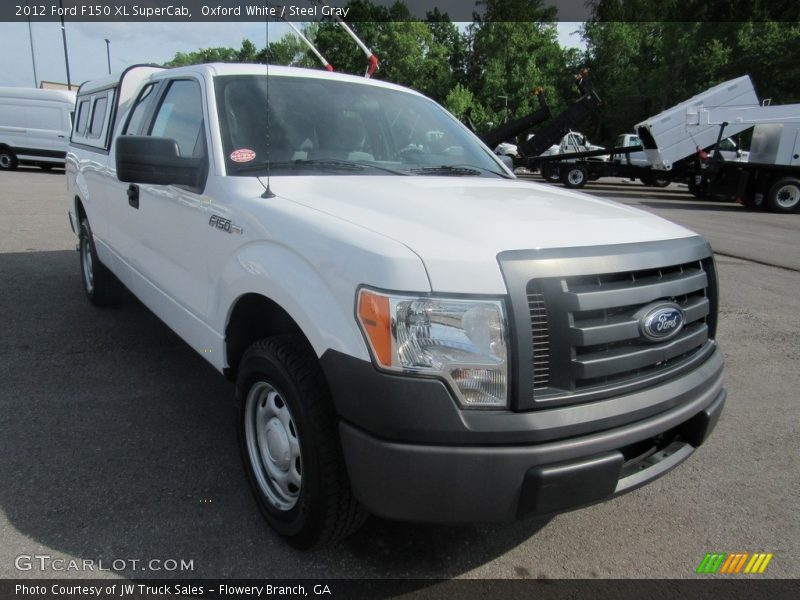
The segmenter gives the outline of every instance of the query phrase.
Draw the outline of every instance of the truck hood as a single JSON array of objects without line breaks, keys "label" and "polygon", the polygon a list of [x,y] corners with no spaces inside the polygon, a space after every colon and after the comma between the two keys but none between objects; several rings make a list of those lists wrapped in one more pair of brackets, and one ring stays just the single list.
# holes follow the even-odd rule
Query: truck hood
[{"label": "truck hood", "polygon": [[532,182],[471,177],[404,176],[312,176],[308,177],[272,177],[271,189],[278,197],[339,218],[381,234],[405,245],[419,256],[424,263],[434,292],[505,294],[505,287],[496,257],[502,251],[620,244],[688,237],[696,234],[689,230],[643,211],[588,195]]}]

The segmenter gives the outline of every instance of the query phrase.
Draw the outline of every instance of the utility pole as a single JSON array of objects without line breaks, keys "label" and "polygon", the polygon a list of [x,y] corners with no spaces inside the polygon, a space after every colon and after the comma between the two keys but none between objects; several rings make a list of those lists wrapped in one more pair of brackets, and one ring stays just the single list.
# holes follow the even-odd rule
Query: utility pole
[{"label": "utility pole", "polygon": [[110,53],[110,40],[108,39],[103,40],[105,41],[107,48],[107,55],[108,69],[108,73],[111,74]]},{"label": "utility pole", "polygon": [[[32,29],[30,17],[29,13],[27,17],[28,24],[31,55],[33,71],[34,83],[34,87],[38,87],[38,78],[37,76],[34,49],[32,37]],[[29,0],[26,0],[26,6],[28,6]]]},{"label": "utility pole", "polygon": [[63,0],[59,0],[59,5],[62,13],[60,17],[62,37],[64,50],[67,79],[68,90],[71,90],[71,81],[69,65],[67,45],[64,20],[63,13]]}]

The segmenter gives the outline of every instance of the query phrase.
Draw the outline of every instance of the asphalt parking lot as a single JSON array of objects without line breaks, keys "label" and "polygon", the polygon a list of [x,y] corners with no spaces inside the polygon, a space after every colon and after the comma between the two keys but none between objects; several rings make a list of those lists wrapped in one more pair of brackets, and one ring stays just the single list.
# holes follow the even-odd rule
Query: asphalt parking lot
[{"label": "asphalt parking lot", "polygon": [[[18,571],[14,563],[18,555],[45,554],[55,558],[129,561],[119,572],[69,572],[67,576],[393,578],[550,578],[691,577],[706,552],[769,552],[775,555],[764,576],[800,578],[800,407],[800,370],[797,366],[800,334],[800,215],[749,213],[735,205],[698,202],[677,186],[655,190],[613,179],[590,184],[585,191],[650,210],[707,235],[717,251],[721,285],[720,341],[727,358],[727,406],[712,438],[682,466],[653,484],[612,501],[545,521],[453,527],[410,525],[371,518],[362,530],[340,545],[304,554],[290,549],[266,527],[248,490],[236,447],[232,386],[133,298],[117,309],[99,310],[89,305],[82,290],[74,237],[68,228],[64,173],[24,169],[0,174],[0,313],[3,317],[0,374],[0,577],[64,577],[64,572]],[[129,560],[193,560],[193,571],[137,571]]]}]

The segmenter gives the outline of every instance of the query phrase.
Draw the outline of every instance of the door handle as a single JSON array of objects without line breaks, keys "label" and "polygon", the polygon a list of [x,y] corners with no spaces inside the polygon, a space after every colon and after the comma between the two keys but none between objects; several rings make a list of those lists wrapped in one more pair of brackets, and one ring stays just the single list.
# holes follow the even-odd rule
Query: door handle
[{"label": "door handle", "polygon": [[132,208],[139,209],[139,188],[137,185],[131,184],[127,190],[128,203]]}]

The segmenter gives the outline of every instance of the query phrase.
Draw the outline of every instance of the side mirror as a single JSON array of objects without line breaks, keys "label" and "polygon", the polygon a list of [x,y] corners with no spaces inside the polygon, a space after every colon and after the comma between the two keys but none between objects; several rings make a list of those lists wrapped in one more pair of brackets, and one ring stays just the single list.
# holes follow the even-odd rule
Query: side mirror
[{"label": "side mirror", "polygon": [[145,183],[163,185],[183,185],[193,187],[201,187],[201,177],[204,171],[204,159],[180,156],[179,145],[174,139],[146,136],[119,136],[115,143],[116,165],[117,177],[120,181],[134,183]]}]

